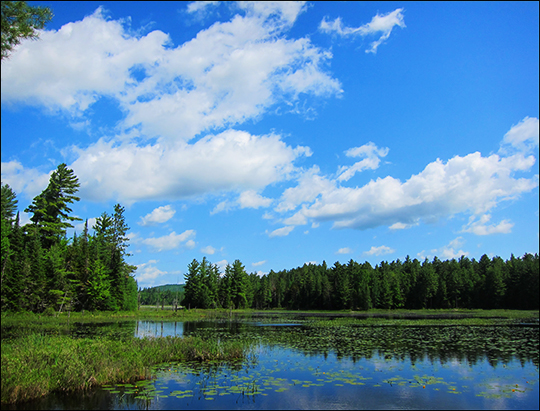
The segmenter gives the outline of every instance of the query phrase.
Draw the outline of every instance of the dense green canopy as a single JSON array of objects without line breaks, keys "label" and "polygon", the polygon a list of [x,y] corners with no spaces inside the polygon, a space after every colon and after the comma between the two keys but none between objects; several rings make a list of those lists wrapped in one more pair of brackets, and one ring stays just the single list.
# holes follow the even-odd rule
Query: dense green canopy
[{"label": "dense green canopy", "polygon": [[324,261],[321,265],[307,264],[293,269],[274,272],[261,276],[254,273],[247,275],[240,261],[226,267],[224,274],[204,258],[201,263],[194,259],[188,267],[183,304],[192,308],[250,308],[263,309],[270,308],[339,310],[343,309],[364,310],[372,308],[392,309],[401,308],[413,309],[432,308],[478,308],[539,309],[539,255],[525,254],[522,258],[511,257],[507,262],[498,257],[490,258],[484,254],[479,261],[462,256],[459,260],[440,261],[436,256],[432,261],[406,258],[405,261],[382,262],[373,268],[367,261],[363,264],[350,260],[348,264],[335,263],[333,267],[328,267]]},{"label": "dense green canopy", "polygon": [[47,188],[35,198],[25,211],[31,213],[31,223],[21,228],[18,217],[13,221],[17,201],[14,192],[6,185],[2,185],[2,236],[1,309],[14,311],[29,310],[34,312],[72,310],[133,310],[137,308],[137,284],[132,275],[136,267],[128,265],[124,259],[128,245],[126,234],[129,229],[125,222],[123,207],[117,204],[112,215],[104,213],[97,220],[93,236],[89,235],[87,221],[81,236],[66,238],[66,230],[73,221],[82,220],[70,215],[72,211],[68,205],[78,201],[79,182],[73,171],[61,163],[51,175]]}]

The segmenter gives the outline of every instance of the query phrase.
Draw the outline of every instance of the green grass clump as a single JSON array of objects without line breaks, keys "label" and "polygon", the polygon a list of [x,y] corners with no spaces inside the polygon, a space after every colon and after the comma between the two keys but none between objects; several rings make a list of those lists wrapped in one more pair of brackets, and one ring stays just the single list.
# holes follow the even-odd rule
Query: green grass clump
[{"label": "green grass clump", "polygon": [[182,338],[176,337],[132,339],[127,341],[121,341],[109,339],[77,339],[66,336],[56,336],[35,334],[17,339],[2,342],[1,353],[1,403],[12,403],[41,397],[54,391],[75,391],[105,384],[132,382],[150,377],[150,366],[169,361],[208,361],[212,360],[225,361],[243,358],[246,352],[244,344],[240,342],[226,342],[206,341],[200,338]]}]

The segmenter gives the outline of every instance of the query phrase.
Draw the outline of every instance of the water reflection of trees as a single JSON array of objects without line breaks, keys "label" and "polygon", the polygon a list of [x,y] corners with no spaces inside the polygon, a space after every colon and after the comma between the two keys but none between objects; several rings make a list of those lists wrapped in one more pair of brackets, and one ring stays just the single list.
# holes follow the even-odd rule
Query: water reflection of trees
[{"label": "water reflection of trees", "polygon": [[[500,364],[507,364],[514,359],[518,359],[523,365],[530,361],[538,367],[539,343],[538,327],[492,326],[370,326],[366,327],[344,326],[330,327],[251,327],[244,329],[241,334],[236,334],[236,338],[240,336],[245,340],[255,340],[269,344],[277,344],[297,350],[308,356],[323,354],[326,358],[330,353],[338,358],[348,358],[355,362],[362,359],[370,359],[375,356],[390,360],[409,361],[413,364],[427,360],[431,362],[444,364],[457,361],[462,364],[474,365],[485,360],[494,367]],[[235,338],[225,330],[216,331],[198,329],[192,333],[206,338]]]}]

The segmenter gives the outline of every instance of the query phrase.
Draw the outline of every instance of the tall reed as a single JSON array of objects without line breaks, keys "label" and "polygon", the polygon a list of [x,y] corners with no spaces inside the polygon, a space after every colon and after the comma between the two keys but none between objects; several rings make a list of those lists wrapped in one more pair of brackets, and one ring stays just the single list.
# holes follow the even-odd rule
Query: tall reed
[{"label": "tall reed", "polygon": [[211,341],[193,337],[136,338],[122,341],[102,338],[91,338],[78,339],[65,336],[57,336],[34,334],[16,339],[2,342],[1,351],[1,403],[12,403],[37,398],[54,391],[74,391],[110,383],[131,382],[150,377],[150,366],[171,361],[203,361],[218,360],[225,361],[243,358],[248,350],[243,342]]}]

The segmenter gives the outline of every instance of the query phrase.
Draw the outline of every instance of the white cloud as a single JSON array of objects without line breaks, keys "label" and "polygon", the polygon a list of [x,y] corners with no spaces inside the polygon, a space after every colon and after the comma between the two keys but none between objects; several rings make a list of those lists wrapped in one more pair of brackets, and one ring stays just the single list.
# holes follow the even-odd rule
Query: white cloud
[{"label": "white cloud", "polygon": [[1,162],[1,177],[2,183],[7,184],[13,189],[18,196],[23,195],[28,199],[32,199],[43,191],[47,187],[50,176],[54,170],[52,170],[48,173],[44,173],[32,168],[26,168],[18,161],[15,160],[7,162]]},{"label": "white cloud", "polygon": [[[115,198],[127,203],[148,199],[179,199],[229,191],[247,190],[260,190],[270,184],[288,179],[290,175],[295,169],[293,163],[299,156],[311,154],[310,150],[304,147],[293,148],[285,144],[278,135],[255,136],[243,131],[229,130],[217,135],[209,135],[192,144],[182,143],[167,147],[158,143],[141,147],[133,143],[126,143],[119,145],[101,140],[86,149],[72,148],[78,157],[71,166],[81,182],[80,195],[95,200]],[[268,200],[254,196],[249,197],[244,194],[245,206],[249,204],[248,200],[256,198],[261,206]],[[220,207],[226,209],[225,204]]]},{"label": "white cloud", "polygon": [[253,267],[257,267],[263,265],[268,261],[264,260],[262,261],[261,261],[253,263],[252,264]]},{"label": "white cloud", "polygon": [[156,285],[156,279],[170,273],[160,270],[154,265],[158,263],[157,259],[148,261],[150,262],[137,265],[137,270],[135,274],[136,279],[139,287],[150,287]]},{"label": "white cloud", "polygon": [[[240,8],[247,10],[249,14],[260,17],[264,19],[267,19],[271,17],[275,18],[286,24],[293,24],[296,20],[299,14],[300,14],[306,10],[305,1],[263,1],[265,2],[257,1],[239,1],[237,3]],[[280,24],[274,21],[273,24]]]},{"label": "white cloud", "polygon": [[378,168],[380,163],[380,158],[384,157],[388,154],[389,150],[388,148],[378,148],[374,143],[370,142],[369,143],[359,147],[355,147],[350,149],[345,152],[346,156],[351,157],[359,157],[363,159],[351,166],[342,166],[338,172],[338,181],[348,181],[356,172],[360,172],[366,169],[370,169],[374,170]]},{"label": "white cloud", "polygon": [[219,213],[219,212],[228,211],[234,208],[234,203],[227,200],[226,200],[219,202],[210,213],[212,215]]},{"label": "white cloud", "polygon": [[414,224],[406,224],[399,222],[392,224],[389,228],[392,230],[396,230],[405,229],[409,228],[415,225],[418,225],[418,223]]},{"label": "white cloud", "polygon": [[219,1],[193,1],[187,5],[187,9],[186,9],[188,13],[200,13],[202,12],[211,6],[215,6],[219,4]]},{"label": "white cloud", "polygon": [[436,256],[442,260],[458,259],[462,256],[468,256],[469,252],[464,251],[459,247],[462,247],[465,242],[463,237],[459,236],[444,246],[439,248],[433,249],[431,251],[432,254],[426,254],[425,250],[420,251],[422,252],[417,253],[417,257],[421,260],[428,259],[432,259]]},{"label": "white cloud", "polygon": [[329,192],[335,188],[335,184],[327,178],[319,175],[320,170],[318,166],[313,166],[313,167],[300,175],[298,179],[298,186],[288,188],[282,193],[281,200],[274,211],[283,212],[295,209],[300,204],[314,201],[319,196]]},{"label": "white cloud", "polygon": [[333,228],[347,228],[366,229],[388,224],[393,230],[416,225],[421,221],[428,222],[454,215],[458,213],[483,214],[494,208],[502,201],[513,199],[538,187],[538,175],[519,178],[513,177],[516,172],[529,170],[537,162],[534,156],[524,156],[521,152],[505,158],[495,154],[485,158],[477,152],[463,157],[455,156],[445,163],[439,159],[427,165],[423,171],[404,182],[390,176],[373,180],[361,187],[348,187],[340,185],[338,180],[319,175],[319,170],[314,168],[308,171],[298,179],[298,185],[285,190],[276,211],[283,212],[295,209],[298,205],[302,204],[301,209],[285,220],[289,224],[299,225],[307,223],[310,219],[317,222],[333,221]]},{"label": "white cloud", "polygon": [[273,200],[269,198],[266,198],[258,194],[257,194],[255,190],[249,190],[241,193],[239,197],[238,201],[240,208],[253,208],[257,209],[260,207],[268,207]]},{"label": "white cloud", "polygon": [[155,209],[150,213],[143,217],[141,217],[141,221],[138,224],[143,226],[152,225],[165,222],[169,220],[173,217],[176,212],[169,204],[165,206],[161,206]]},{"label": "white cloud", "polygon": [[274,237],[278,237],[287,236],[294,228],[294,226],[286,226],[275,230],[268,234],[270,238]]},{"label": "white cloud", "polygon": [[373,255],[378,256],[382,255],[391,254],[395,252],[396,250],[391,248],[383,245],[378,247],[372,246],[370,250],[363,253],[366,255]]},{"label": "white cloud", "polygon": [[477,216],[471,216],[467,225],[463,227],[463,232],[468,232],[479,235],[506,234],[511,232],[511,230],[514,224],[507,220],[502,220],[499,224],[493,225],[487,225],[487,223],[491,218],[491,214],[483,214],[478,221],[475,221]]},{"label": "white cloud", "polygon": [[343,247],[345,248],[341,248],[335,253],[338,254],[348,254],[352,253],[352,250],[348,247]]},{"label": "white cloud", "polygon": [[213,247],[211,246],[208,246],[201,248],[201,252],[206,254],[213,255],[216,251],[217,250]]},{"label": "white cloud", "polygon": [[376,53],[378,46],[388,39],[394,27],[398,26],[402,28],[406,27],[404,21],[403,9],[400,8],[383,15],[378,14],[372,18],[371,22],[363,25],[357,28],[343,26],[340,16],[331,22],[327,21],[326,16],[320,23],[319,28],[322,32],[335,33],[341,36],[347,36],[354,35],[365,36],[377,34],[381,33],[381,37],[377,40],[371,43],[371,48],[365,52],[368,53]]},{"label": "white cloud", "polygon": [[[7,61],[2,63],[2,104],[20,103],[40,106],[51,112],[67,114],[71,122],[91,129],[87,109],[103,96],[116,102],[124,117],[118,124],[116,137],[101,139],[87,147],[72,147],[68,154],[77,158],[71,165],[81,183],[80,197],[97,201],[112,199],[130,204],[136,201],[174,199],[230,192],[241,193],[234,207],[268,207],[272,200],[259,195],[267,185],[287,179],[295,169],[293,162],[301,155],[312,155],[308,147],[288,147],[278,135],[254,136],[242,131],[229,130],[208,135],[212,129],[228,127],[256,118],[274,106],[293,107],[307,95],[324,96],[340,96],[341,84],[326,73],[326,62],[332,57],[330,53],[314,46],[308,38],[289,39],[285,33],[307,7],[304,2],[240,2],[239,13],[229,21],[216,23],[198,33],[196,37],[176,47],[172,45],[168,35],[158,30],[144,35],[135,34],[129,27],[130,18],[114,20],[106,17],[101,7],[81,21],[69,23],[56,30],[46,30],[41,33],[39,42],[23,41]],[[5,173],[18,189],[36,195],[32,182],[46,179],[43,174],[19,165],[17,172]],[[196,12],[209,5],[188,4],[188,11]],[[221,209],[232,208],[230,203],[222,203]]]},{"label": "white cloud", "polygon": [[458,237],[453,240],[447,245],[437,250],[434,250],[441,259],[445,260],[456,259],[462,256],[467,256],[470,254],[460,249],[457,252],[455,249],[462,247],[464,243],[463,237]]},{"label": "white cloud", "polygon": [[195,230],[187,230],[180,234],[176,234],[174,231],[167,235],[161,237],[153,238],[149,238],[141,240],[142,243],[147,245],[157,252],[165,251],[179,248],[183,245],[187,248],[192,248],[196,245],[192,238],[196,234]]},{"label": "white cloud", "polygon": [[81,21],[66,24],[58,30],[48,30],[40,31],[40,41],[23,41],[15,50],[7,63],[2,62],[2,102],[23,101],[28,104],[45,106],[53,110],[60,109],[66,110],[79,115],[102,95],[114,95],[123,92],[135,83],[130,74],[130,69],[138,65],[150,65],[160,60],[164,50],[163,45],[169,42],[168,36],[160,31],[155,31],[139,38],[127,35],[122,20],[107,20],[100,6],[92,15],[86,17]]},{"label": "white cloud", "polygon": [[505,153],[509,151],[509,146],[513,147],[513,148],[526,153],[539,146],[539,118],[534,118],[526,117],[511,128],[504,136],[500,152]]},{"label": "white cloud", "polygon": [[[126,21],[107,19],[101,7],[81,21],[66,24],[58,30],[42,31],[39,42],[23,41],[7,61],[2,63],[2,103],[19,102],[43,106],[54,111],[59,110],[82,117],[90,105],[104,96],[114,99],[125,114],[120,126],[126,129],[136,126],[144,137],[157,137],[168,140],[190,140],[203,131],[235,125],[259,116],[272,106],[283,103],[287,106],[298,100],[303,93],[325,96],[338,95],[342,92],[340,83],[325,73],[324,64],[332,55],[312,45],[308,38],[288,39],[284,34],[305,6],[301,3],[240,3],[246,15],[237,15],[229,21],[216,23],[207,29],[200,31],[195,38],[177,47],[171,47],[169,36],[158,29],[143,36],[133,36]],[[200,10],[200,5],[188,5],[188,9]]]}]

